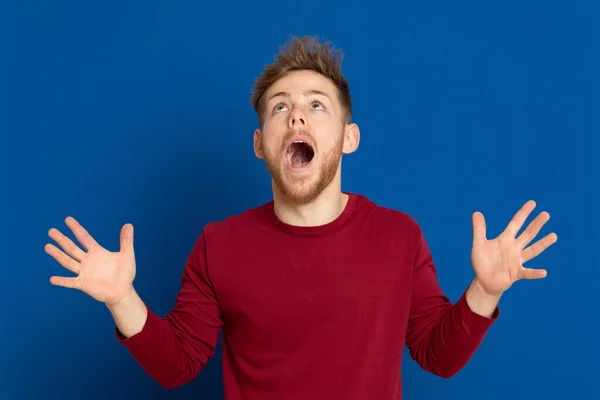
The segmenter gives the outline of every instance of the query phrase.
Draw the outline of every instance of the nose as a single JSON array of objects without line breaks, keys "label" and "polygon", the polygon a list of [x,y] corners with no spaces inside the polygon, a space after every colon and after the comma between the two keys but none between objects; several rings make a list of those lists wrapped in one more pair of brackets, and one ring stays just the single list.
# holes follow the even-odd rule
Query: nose
[{"label": "nose", "polygon": [[306,124],[306,119],[299,107],[294,107],[291,113],[290,112],[289,122],[289,128],[293,128],[297,126],[305,126]]}]

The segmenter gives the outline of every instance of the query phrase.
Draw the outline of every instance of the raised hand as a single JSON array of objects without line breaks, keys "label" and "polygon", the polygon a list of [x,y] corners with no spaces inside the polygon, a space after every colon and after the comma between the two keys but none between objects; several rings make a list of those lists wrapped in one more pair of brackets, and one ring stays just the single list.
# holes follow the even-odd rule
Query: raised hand
[{"label": "raised hand", "polygon": [[53,285],[81,290],[95,299],[109,306],[117,304],[127,295],[133,291],[133,282],[136,271],[136,266],[133,243],[133,226],[128,223],[121,228],[120,252],[111,252],[101,247],[87,231],[73,217],[66,217],[65,222],[84,249],[82,249],[58,230],[54,228],[49,230],[48,235],[60,245],[64,252],[52,244],[48,244],[44,247],[45,251],[64,267],[78,276],[72,277],[51,276],[50,281]]},{"label": "raised hand", "polygon": [[515,282],[522,279],[538,279],[546,277],[547,273],[545,269],[536,269],[526,268],[522,265],[539,255],[547,248],[557,241],[556,233],[550,233],[527,248],[529,243],[533,240],[550,217],[547,212],[542,212],[532,221],[521,235],[516,237],[519,231],[530,214],[536,206],[535,202],[531,200],[526,203],[515,215],[506,228],[498,237],[492,240],[486,240],[486,225],[482,213],[476,212],[472,216],[473,228],[473,243],[471,257],[472,265],[476,275],[475,281],[485,293],[495,296],[499,296]]}]

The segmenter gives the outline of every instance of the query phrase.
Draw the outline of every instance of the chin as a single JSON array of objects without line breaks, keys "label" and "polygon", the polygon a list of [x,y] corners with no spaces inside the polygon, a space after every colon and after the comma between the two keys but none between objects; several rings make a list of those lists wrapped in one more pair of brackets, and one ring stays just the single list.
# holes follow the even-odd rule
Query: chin
[{"label": "chin", "polygon": [[324,158],[317,155],[312,144],[297,137],[292,137],[285,147],[286,151],[279,157],[266,157],[265,162],[268,171],[271,175],[274,189],[287,199],[296,204],[306,204],[315,200],[331,183],[335,178],[340,166],[341,154],[341,148],[327,153]]},{"label": "chin", "polygon": [[301,171],[293,170],[284,165],[280,174],[273,175],[273,181],[279,192],[291,201],[295,203],[305,204],[315,199],[323,189],[320,177],[316,169],[306,168]]},{"label": "chin", "polygon": [[273,174],[273,184],[280,194],[290,201],[296,204],[307,204],[314,201],[332,182],[335,178],[337,169],[332,168],[326,169],[318,168],[318,164],[314,163],[310,168],[306,169],[303,173],[291,172],[284,167],[280,174]]},{"label": "chin", "polygon": [[321,193],[322,189],[315,185],[309,185],[305,184],[303,185],[285,184],[283,185],[278,185],[278,189],[281,194],[289,201],[295,204],[306,204],[310,203],[316,199]]}]

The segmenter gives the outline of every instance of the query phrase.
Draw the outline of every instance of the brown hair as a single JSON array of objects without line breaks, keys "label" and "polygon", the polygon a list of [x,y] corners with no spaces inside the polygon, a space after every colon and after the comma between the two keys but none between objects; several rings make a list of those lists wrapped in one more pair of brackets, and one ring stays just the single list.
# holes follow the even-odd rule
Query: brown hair
[{"label": "brown hair", "polygon": [[300,38],[293,36],[284,46],[279,49],[279,53],[275,57],[275,62],[266,66],[261,75],[255,79],[255,85],[252,90],[251,103],[258,116],[260,126],[262,127],[263,121],[264,102],[261,98],[271,85],[292,71],[301,70],[311,70],[317,72],[330,79],[336,85],[343,112],[344,123],[350,123],[352,118],[352,105],[348,82],[341,71],[341,63],[343,59],[343,52],[333,47],[329,41],[320,43],[317,37],[311,36],[305,36]]}]

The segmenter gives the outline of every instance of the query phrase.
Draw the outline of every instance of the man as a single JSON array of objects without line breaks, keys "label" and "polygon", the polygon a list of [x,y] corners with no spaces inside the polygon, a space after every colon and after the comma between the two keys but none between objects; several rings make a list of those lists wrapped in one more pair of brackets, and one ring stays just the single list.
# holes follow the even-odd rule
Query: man
[{"label": "man", "polygon": [[115,253],[104,250],[76,220],[70,217],[65,220],[84,250],[54,228],[48,233],[65,251],[48,244],[45,250],[77,277],[51,277],[51,284],[81,290],[106,305],[116,323],[116,337],[132,354],[144,370],[165,388],[175,388],[192,380],[213,356],[219,333],[223,331],[223,370],[226,399],[239,399],[400,399],[403,345],[422,368],[446,379],[456,374],[473,355],[491,324],[498,318],[498,300],[515,280],[545,278],[546,272],[521,266],[558,240],[554,233],[527,247],[548,220],[548,212],[540,213],[521,235],[516,235],[535,206],[533,200],[525,204],[498,238],[488,241],[482,213],[473,213],[473,242],[471,258],[475,275],[461,298],[453,305],[439,288],[432,258],[419,225],[407,214],[376,205],[362,195],[341,191],[341,158],[357,149],[360,137],[359,127],[351,122],[352,108],[348,85],[340,70],[341,58],[328,44],[308,37],[293,39],[256,81],[252,102],[259,118],[259,128],[254,133],[254,149],[272,176],[273,201],[224,220],[206,224],[185,264],[181,288],[172,311],[162,319],[150,310],[132,286],[136,271],[132,224],[125,224],[121,231],[121,250]]}]

